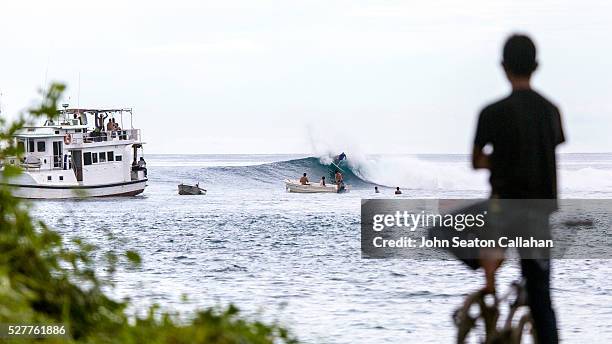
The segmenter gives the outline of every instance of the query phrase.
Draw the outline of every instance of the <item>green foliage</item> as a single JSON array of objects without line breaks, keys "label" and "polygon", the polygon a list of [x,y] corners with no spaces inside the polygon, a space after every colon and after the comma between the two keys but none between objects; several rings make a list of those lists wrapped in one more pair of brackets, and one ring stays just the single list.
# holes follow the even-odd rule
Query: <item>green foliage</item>
[{"label": "green foliage", "polygon": [[[285,329],[277,325],[247,320],[240,316],[237,308],[230,306],[226,309],[213,308],[197,311],[190,321],[181,321],[178,315],[161,311],[156,305],[150,308],[147,316],[130,318],[126,313],[128,301],[115,301],[104,293],[105,287],[111,287],[95,273],[95,264],[92,255],[96,248],[79,239],[72,240],[70,245],[65,245],[61,236],[43,223],[32,218],[27,204],[12,196],[8,188],[2,184],[0,188],[0,323],[11,324],[65,324],[70,334],[69,339],[61,338],[14,340],[20,343],[26,341],[54,343],[184,343],[290,343],[296,342]],[[44,95],[44,99],[40,107],[29,110],[29,114],[11,123],[0,117],[0,160],[24,154],[16,147],[12,136],[30,120],[56,116],[58,102],[64,89],[63,85],[53,84]],[[141,257],[135,251],[128,251],[119,256],[111,252],[106,254],[107,270],[113,273],[117,264],[124,262],[132,267],[141,264]],[[18,168],[5,165],[2,174],[3,181],[20,172]]]}]

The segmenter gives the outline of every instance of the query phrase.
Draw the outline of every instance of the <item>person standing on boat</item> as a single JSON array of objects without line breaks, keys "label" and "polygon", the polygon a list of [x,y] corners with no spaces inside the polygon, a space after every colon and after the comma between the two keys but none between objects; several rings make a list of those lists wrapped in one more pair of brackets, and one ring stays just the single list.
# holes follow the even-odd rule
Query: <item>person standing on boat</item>
[{"label": "person standing on boat", "polygon": [[114,120],[112,117],[107,123],[106,128],[108,132],[114,131],[115,129]]},{"label": "person standing on boat", "polygon": [[104,115],[101,114],[96,112],[95,115],[95,126],[97,129],[98,127],[100,131],[103,131],[104,126],[104,122],[108,116],[108,114],[104,114]]},{"label": "person standing on boat", "polygon": [[303,175],[300,179],[300,181],[299,179],[301,185],[309,185],[309,181],[307,177],[307,173],[303,173]]},{"label": "person standing on boat", "polygon": [[320,186],[321,186],[325,187],[326,185],[325,175],[324,177],[323,175],[320,182]]},{"label": "person standing on boat", "polygon": [[400,187],[396,187],[395,195],[400,195],[402,194],[402,190],[401,192]]},{"label": "person standing on boat", "polygon": [[380,192],[377,185],[376,187],[375,185],[374,192],[376,193],[380,193]]},{"label": "person standing on boat", "polygon": [[140,158],[137,164],[139,170],[145,171],[144,172],[145,177],[147,177],[147,172],[146,163],[143,157],[140,157]]}]

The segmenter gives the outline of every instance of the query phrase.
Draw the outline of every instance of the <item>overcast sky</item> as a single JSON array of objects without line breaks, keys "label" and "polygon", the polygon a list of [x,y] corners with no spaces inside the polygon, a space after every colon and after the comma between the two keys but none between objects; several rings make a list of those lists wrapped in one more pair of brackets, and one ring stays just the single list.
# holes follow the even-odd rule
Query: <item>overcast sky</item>
[{"label": "overcast sky", "polygon": [[37,90],[47,81],[66,81],[71,105],[85,107],[134,107],[136,127],[142,128],[148,153],[311,153],[313,149],[357,149],[369,153],[467,153],[470,149],[477,113],[484,104],[508,93],[509,89],[499,66],[501,45],[509,33],[517,31],[531,33],[539,49],[540,69],[534,78],[535,86],[562,108],[568,140],[564,152],[593,152],[612,151],[612,22],[610,1],[516,1],[252,1],[150,1],[105,0],[101,1],[19,1],[4,1],[0,8],[0,90],[3,115],[14,114],[35,102]]}]

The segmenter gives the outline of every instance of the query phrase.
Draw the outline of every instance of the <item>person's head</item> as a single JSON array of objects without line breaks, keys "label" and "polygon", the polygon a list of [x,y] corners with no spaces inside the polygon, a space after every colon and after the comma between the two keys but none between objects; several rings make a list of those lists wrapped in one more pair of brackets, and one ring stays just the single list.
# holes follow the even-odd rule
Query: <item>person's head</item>
[{"label": "person's head", "polygon": [[307,175],[307,173],[303,173],[303,177],[306,177]]},{"label": "person's head", "polygon": [[325,180],[325,176],[322,176],[322,180]]},{"label": "person's head", "polygon": [[396,187],[396,190],[399,191],[400,189],[400,187]]},{"label": "person's head", "polygon": [[378,190],[378,187],[376,185],[374,189],[377,190]]},{"label": "person's head", "polygon": [[145,159],[142,157],[140,157],[139,160],[143,161]]},{"label": "person's head", "polygon": [[503,48],[503,56],[502,65],[509,80],[520,78],[530,78],[533,72],[537,69],[538,65],[536,57],[536,48],[534,43],[528,36],[520,34],[512,34],[506,41]]}]

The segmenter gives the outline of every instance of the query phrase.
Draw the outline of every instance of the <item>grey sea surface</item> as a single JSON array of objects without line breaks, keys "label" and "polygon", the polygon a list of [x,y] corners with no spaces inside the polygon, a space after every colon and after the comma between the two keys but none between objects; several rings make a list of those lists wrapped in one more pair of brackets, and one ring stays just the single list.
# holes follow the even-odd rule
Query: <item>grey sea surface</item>
[{"label": "grey sea surface", "polygon": [[[314,182],[327,173],[326,158],[280,155],[147,155],[149,182],[144,194],[135,197],[92,199],[77,201],[33,201],[35,216],[68,237],[81,237],[105,250],[137,250],[144,260],[141,267],[120,269],[114,276],[114,296],[131,298],[133,312],[141,312],[153,303],[189,315],[194,309],[234,303],[249,317],[277,320],[303,341],[309,343],[454,343],[455,329],[450,316],[466,294],[479,288],[483,282],[482,273],[471,271],[456,261],[362,260],[360,249],[360,202],[362,198],[470,198],[487,197],[487,173],[471,171],[466,155],[378,155],[352,159],[349,152],[348,182],[352,191],[344,194],[292,194],[285,191],[283,179],[296,179],[305,171]],[[562,339],[568,343],[612,343],[612,260],[556,260],[553,264],[553,299],[558,315]],[[561,196],[567,198],[612,198],[612,154],[567,154],[560,157]],[[500,272],[499,287],[503,290],[520,275],[517,261],[507,261]],[[204,196],[178,196],[177,184],[182,183],[197,183],[209,192]],[[392,195],[395,185],[403,188],[402,196]],[[381,194],[373,194],[374,185],[379,185]],[[105,274],[101,256],[99,273]]]}]

